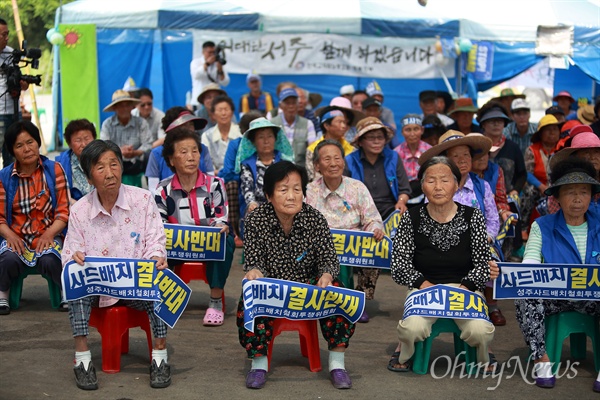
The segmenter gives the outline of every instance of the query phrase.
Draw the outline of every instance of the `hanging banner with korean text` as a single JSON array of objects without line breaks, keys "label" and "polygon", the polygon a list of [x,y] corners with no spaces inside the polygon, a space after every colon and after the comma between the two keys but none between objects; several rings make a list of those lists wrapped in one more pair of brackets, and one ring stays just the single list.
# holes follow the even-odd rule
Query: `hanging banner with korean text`
[{"label": "hanging banner with korean text", "polygon": [[600,265],[576,264],[571,265],[561,264],[534,264],[498,263],[500,270],[500,275],[494,282],[494,299],[508,299],[531,298],[573,300],[600,300]]},{"label": "hanging banner with korean text", "polygon": [[384,237],[380,242],[376,242],[372,232],[336,229],[331,229],[334,245],[340,264],[347,266],[351,266],[371,268],[385,268],[389,270],[390,266],[392,243],[390,238]]},{"label": "hanging banner with korean text", "polygon": [[413,316],[460,319],[480,319],[489,321],[487,305],[483,297],[469,290],[447,285],[435,285],[430,287],[412,292],[407,298],[404,307],[403,319]]},{"label": "hanging banner with korean text", "polygon": [[[202,42],[212,41],[221,46],[227,61],[226,68],[229,73],[247,74],[250,70],[262,74],[296,74],[301,75],[326,74],[358,77],[370,77],[416,79],[431,79],[440,77],[434,58],[436,38],[410,38],[355,36],[344,36],[332,34],[312,34],[308,33],[288,34],[264,34],[260,32],[231,32],[195,30],[194,35],[194,59],[202,56]],[[454,65],[447,65],[443,69],[448,79],[455,76]]]},{"label": "hanging banner with korean text", "polygon": [[121,299],[156,301],[161,299],[159,289],[154,281],[156,277],[155,260],[149,260],[101,257],[86,257],[83,267],[74,261],[68,262],[63,269],[61,277],[64,297],[68,301],[94,295],[108,296]]},{"label": "hanging banner with korean text", "polygon": [[262,278],[254,280],[243,280],[244,326],[248,331],[254,331],[254,318],[261,316],[280,318],[286,318],[292,320],[310,320],[319,319],[333,315],[341,316],[354,323],[358,320],[364,311],[365,303],[365,296],[364,292],[333,286],[329,286],[325,289],[312,285],[291,281],[269,278]]},{"label": "hanging banner with korean text", "polygon": [[226,235],[220,233],[221,228],[217,227],[196,226],[164,223],[164,227],[166,238],[166,242],[167,258],[189,261],[221,261],[225,260],[226,241]]},{"label": "hanging banner with korean text", "polygon": [[154,283],[160,291],[161,301],[155,303],[154,313],[166,323],[170,328],[174,327],[187,306],[191,296],[192,290],[172,271],[168,269],[156,270],[156,277]]},{"label": "hanging banner with korean text", "polygon": [[399,210],[395,210],[392,214],[389,215],[387,219],[383,223],[384,229],[384,234],[391,239],[393,239],[396,233],[397,229],[399,225],[402,214]]},{"label": "hanging banner with korean text", "polygon": [[[18,254],[19,259],[29,267],[35,267],[37,263],[37,259],[42,256],[48,254],[52,254],[56,256],[60,261],[61,257],[62,244],[55,240],[51,247],[39,253],[34,252],[36,251],[30,249],[27,245],[23,244],[24,250],[22,254]],[[6,251],[14,251],[9,248],[5,239],[0,242],[0,255]]]}]

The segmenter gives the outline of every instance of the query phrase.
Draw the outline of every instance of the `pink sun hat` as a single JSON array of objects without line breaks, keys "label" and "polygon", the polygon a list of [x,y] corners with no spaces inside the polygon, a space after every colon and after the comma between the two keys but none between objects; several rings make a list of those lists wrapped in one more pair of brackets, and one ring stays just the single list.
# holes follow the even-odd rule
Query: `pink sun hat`
[{"label": "pink sun hat", "polygon": [[571,146],[563,149],[554,154],[550,160],[550,168],[552,169],[558,163],[566,159],[578,151],[577,150],[595,148],[600,149],[600,139],[588,125],[581,125],[573,128],[570,133],[572,137]]}]

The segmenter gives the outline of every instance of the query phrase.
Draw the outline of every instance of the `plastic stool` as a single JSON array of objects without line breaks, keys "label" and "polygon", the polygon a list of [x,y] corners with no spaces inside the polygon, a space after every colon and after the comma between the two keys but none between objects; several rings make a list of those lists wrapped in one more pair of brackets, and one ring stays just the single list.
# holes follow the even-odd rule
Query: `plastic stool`
[{"label": "plastic stool", "polygon": [[413,371],[418,374],[427,374],[428,370],[430,354],[433,340],[441,333],[454,333],[454,340],[455,356],[464,351],[464,357],[466,365],[466,370],[470,375],[471,369],[471,365],[476,365],[477,361],[477,356],[476,349],[470,346],[460,338],[461,332],[453,319],[443,318],[439,318],[433,325],[431,335],[423,341],[415,343],[415,352],[413,356]]},{"label": "plastic stool", "polygon": [[[203,281],[207,284],[209,284],[208,279],[206,273],[206,263],[198,262],[189,262],[181,264],[175,266],[174,269],[175,274],[178,276],[187,284],[192,280],[199,280]],[[223,289],[222,298],[222,312],[225,313],[226,311],[225,296]]]},{"label": "plastic stool", "polygon": [[101,335],[102,343],[102,370],[106,373],[117,373],[120,371],[121,355],[129,352],[129,328],[139,327],[146,332],[147,339],[150,358],[152,357],[152,339],[148,315],[146,312],[123,306],[114,306],[112,307],[93,307],[89,319],[89,325],[96,328]]},{"label": "plastic stool", "polygon": [[[33,267],[31,268],[26,268],[24,273],[21,275],[11,283],[9,298],[9,304],[11,309],[14,310],[18,309],[22,293],[23,282],[26,277],[30,275],[42,275]],[[44,276],[48,283],[49,295],[52,307],[52,308],[57,309],[59,308],[61,301],[61,293],[60,286],[53,282],[51,278]]]},{"label": "plastic stool", "polygon": [[275,339],[282,331],[296,331],[299,333],[301,352],[304,357],[308,357],[311,372],[318,372],[322,370],[318,337],[317,320],[291,320],[284,318],[275,318],[273,326],[273,335],[270,343],[268,347],[268,361],[270,370],[272,351]]},{"label": "plastic stool", "polygon": [[586,336],[590,337],[592,341],[594,360],[596,371],[600,371],[600,330],[599,326],[600,322],[600,318],[594,316],[573,311],[570,311],[546,316],[545,320],[546,328],[546,349],[551,362],[553,362],[553,373],[556,374],[558,369],[561,358],[563,341],[570,336],[570,342],[571,356],[575,359],[586,359]]},{"label": "plastic stool", "polygon": [[122,183],[128,185],[142,188],[142,178],[144,177],[144,173],[138,173],[140,174],[132,175],[122,175]]}]

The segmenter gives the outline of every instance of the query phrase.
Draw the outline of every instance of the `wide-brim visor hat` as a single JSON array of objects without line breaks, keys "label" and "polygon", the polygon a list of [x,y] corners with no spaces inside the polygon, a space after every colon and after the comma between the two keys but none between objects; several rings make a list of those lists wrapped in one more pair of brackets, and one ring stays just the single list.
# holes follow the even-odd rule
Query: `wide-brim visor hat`
[{"label": "wide-brim visor hat", "polygon": [[545,190],[544,194],[548,196],[556,196],[561,186],[572,184],[590,184],[592,188],[592,196],[600,192],[600,182],[593,178],[582,170],[575,170],[566,174],[560,178],[550,187]]},{"label": "wide-brim visor hat", "polygon": [[315,114],[319,119],[319,123],[321,123],[325,120],[327,120],[326,116],[332,111],[337,110],[343,112],[348,120],[350,126],[355,126],[358,122],[366,117],[366,115],[359,111],[352,109],[351,104],[349,100],[343,97],[337,97],[332,100],[328,106],[321,107],[315,110]]},{"label": "wide-brim visor hat", "polygon": [[538,128],[536,132],[532,135],[531,140],[532,143],[535,143],[541,140],[541,133],[544,127],[555,125],[558,126],[559,130],[562,125],[556,118],[553,114],[548,114],[541,118],[538,124]]},{"label": "wide-brim visor hat", "polygon": [[112,102],[105,107],[102,111],[107,112],[114,111],[114,106],[119,103],[126,102],[133,103],[131,104],[135,105],[141,102],[141,100],[132,97],[127,91],[119,89],[114,92],[112,96]]},{"label": "wide-brim visor hat", "polygon": [[386,143],[390,141],[394,136],[394,132],[388,127],[383,124],[378,118],[374,117],[366,117],[360,121],[357,125],[357,132],[351,143],[352,145],[356,146],[360,140],[360,138],[369,132],[377,130],[382,130],[386,137]]},{"label": "wide-brim visor hat", "polygon": [[186,111],[180,113],[178,117],[165,129],[165,134],[172,130],[188,122],[193,121],[195,130],[202,130],[207,124],[207,120],[203,118],[197,117],[190,112]]},{"label": "wide-brim visor hat", "polygon": [[421,155],[418,160],[419,165],[423,165],[428,160],[445,152],[450,148],[463,145],[468,146],[472,151],[472,159],[476,160],[489,152],[492,145],[492,140],[484,136],[474,135],[464,135],[462,132],[454,130],[449,130],[441,136],[437,145],[430,148]]}]

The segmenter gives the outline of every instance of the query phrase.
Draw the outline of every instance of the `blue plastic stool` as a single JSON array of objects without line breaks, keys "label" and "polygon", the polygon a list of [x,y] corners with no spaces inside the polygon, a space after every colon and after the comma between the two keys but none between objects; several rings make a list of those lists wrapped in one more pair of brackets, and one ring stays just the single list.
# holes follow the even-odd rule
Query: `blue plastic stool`
[{"label": "blue plastic stool", "polygon": [[[22,293],[23,282],[26,277],[30,275],[42,275],[33,267],[31,268],[26,268],[24,273],[21,275],[11,283],[9,298],[9,305],[12,310],[18,309]],[[48,283],[50,301],[53,309],[58,309],[61,302],[61,291],[60,286],[53,282],[51,278],[44,276]]]},{"label": "blue plastic stool", "polygon": [[545,319],[546,331],[546,349],[551,362],[553,362],[553,374],[557,373],[562,353],[562,346],[565,339],[570,336],[570,342],[571,356],[575,359],[586,359],[586,336],[590,337],[592,341],[594,361],[596,371],[600,371],[600,329],[600,318],[594,316],[573,311],[569,311],[547,316]]},{"label": "blue plastic stool", "polygon": [[453,319],[443,318],[439,318],[433,325],[431,335],[423,341],[415,343],[415,352],[412,358],[413,362],[412,370],[417,374],[428,374],[429,361],[433,340],[441,333],[454,333],[454,340],[455,356],[464,352],[464,360],[466,364],[466,369],[467,373],[471,374],[471,365],[476,365],[477,361],[477,356],[476,349],[470,346],[460,338],[461,332]]}]

